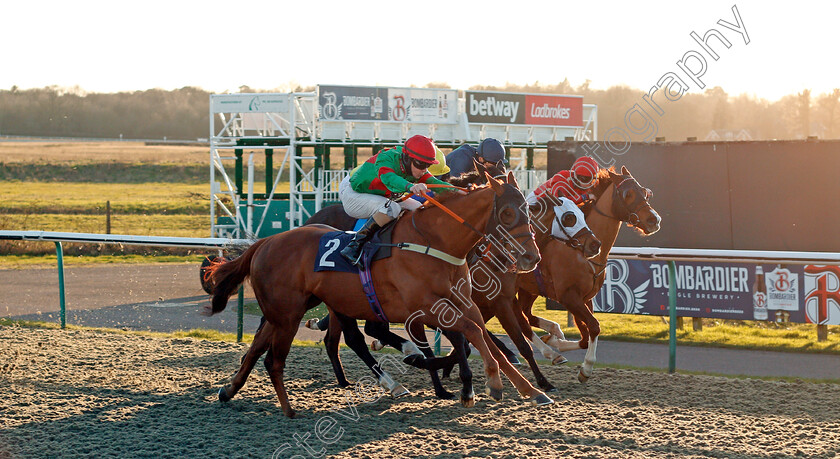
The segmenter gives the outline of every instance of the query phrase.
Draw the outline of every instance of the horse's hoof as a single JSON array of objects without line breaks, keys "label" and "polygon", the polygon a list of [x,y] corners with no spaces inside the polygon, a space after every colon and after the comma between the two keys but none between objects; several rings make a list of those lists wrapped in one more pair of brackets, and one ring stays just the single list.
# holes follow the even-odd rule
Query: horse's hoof
[{"label": "horse's hoof", "polygon": [[461,397],[461,401],[462,405],[466,408],[472,408],[475,404],[475,400],[474,396],[472,397]]},{"label": "horse's hoof", "polygon": [[320,320],[316,318],[312,318],[308,320],[307,320],[305,324],[305,327],[313,330],[317,330],[320,331],[320,330],[317,325],[319,321]]},{"label": "horse's hoof", "polygon": [[223,386],[222,388],[220,388],[218,393],[218,397],[221,402],[227,402],[231,399],[228,395],[226,390]]},{"label": "horse's hoof", "polygon": [[531,403],[536,406],[542,406],[552,404],[554,403],[553,400],[546,395],[541,393],[531,398]]},{"label": "horse's hoof", "polygon": [[556,387],[546,381],[542,384],[539,384],[540,389],[541,389],[545,392],[557,392],[558,390]]},{"label": "horse's hoof", "polygon": [[421,369],[427,369],[426,361],[425,357],[421,354],[411,354],[403,357],[403,363],[407,364],[413,367]]},{"label": "horse's hoof", "polygon": [[348,387],[353,386],[353,384],[346,380],[342,381],[338,381],[338,383],[339,387],[343,388],[347,388]]},{"label": "horse's hoof", "polygon": [[453,393],[443,390],[445,391],[437,391],[435,394],[438,399],[445,400],[451,400],[455,399],[455,395]]},{"label": "horse's hoof", "polygon": [[295,418],[296,416],[296,411],[293,409],[289,408],[288,410],[284,410],[284,412],[285,416],[291,419]]},{"label": "horse's hoof", "polygon": [[501,401],[503,398],[503,390],[501,389],[495,389],[488,386],[486,389],[486,394],[490,396],[492,398],[497,401]]},{"label": "horse's hoof", "polygon": [[410,394],[410,391],[407,389],[401,384],[398,384],[390,391],[392,396],[396,398],[399,397]]},{"label": "horse's hoof", "polygon": [[579,382],[584,383],[588,382],[589,376],[584,375],[583,371],[580,371],[578,375],[578,378]]},{"label": "horse's hoof", "polygon": [[562,355],[559,355],[552,360],[552,365],[560,365],[564,364],[568,362],[568,359],[566,358]]},{"label": "horse's hoof", "polygon": [[384,344],[380,341],[378,339],[374,339],[371,343],[369,348],[373,351],[379,351],[384,348]]}]

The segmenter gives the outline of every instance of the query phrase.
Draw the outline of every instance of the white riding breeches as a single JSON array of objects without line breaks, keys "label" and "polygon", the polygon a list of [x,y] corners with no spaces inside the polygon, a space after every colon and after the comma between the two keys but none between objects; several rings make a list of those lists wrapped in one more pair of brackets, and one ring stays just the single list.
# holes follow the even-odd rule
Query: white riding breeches
[{"label": "white riding breeches", "polygon": [[350,176],[346,176],[341,182],[339,186],[339,197],[346,213],[353,218],[362,219],[368,219],[376,213],[381,213],[387,215],[392,218],[397,218],[402,210],[413,210],[419,208],[422,204],[413,199],[407,199],[399,203],[393,201],[383,196],[369,193],[360,193],[353,190],[350,181]]}]

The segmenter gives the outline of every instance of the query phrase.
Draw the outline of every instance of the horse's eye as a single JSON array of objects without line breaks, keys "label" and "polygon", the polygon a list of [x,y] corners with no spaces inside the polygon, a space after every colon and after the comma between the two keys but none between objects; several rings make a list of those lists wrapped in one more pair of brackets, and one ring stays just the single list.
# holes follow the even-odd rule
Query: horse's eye
[{"label": "horse's eye", "polygon": [[623,192],[623,197],[626,202],[631,203],[635,198],[635,191],[632,189],[628,189]]},{"label": "horse's eye", "polygon": [[563,214],[561,221],[562,225],[565,227],[571,228],[571,227],[575,226],[576,222],[577,222],[577,218],[574,213],[570,212],[567,212]]},{"label": "horse's eye", "polygon": [[500,219],[503,225],[508,225],[513,223],[516,217],[515,212],[511,209],[507,209],[503,210],[500,215]]}]

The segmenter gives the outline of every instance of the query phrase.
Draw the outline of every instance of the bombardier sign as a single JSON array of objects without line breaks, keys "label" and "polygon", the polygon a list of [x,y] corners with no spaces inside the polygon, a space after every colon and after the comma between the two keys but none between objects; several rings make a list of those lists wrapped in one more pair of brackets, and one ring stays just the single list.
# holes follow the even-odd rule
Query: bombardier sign
[{"label": "bombardier sign", "polygon": [[466,91],[466,110],[469,123],[480,123],[542,125],[566,127],[583,127],[583,99],[579,96],[566,96],[485,92]]}]

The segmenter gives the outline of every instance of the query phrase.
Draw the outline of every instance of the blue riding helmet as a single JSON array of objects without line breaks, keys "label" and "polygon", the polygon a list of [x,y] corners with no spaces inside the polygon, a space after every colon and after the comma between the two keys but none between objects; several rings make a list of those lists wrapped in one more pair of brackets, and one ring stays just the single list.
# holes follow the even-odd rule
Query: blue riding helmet
[{"label": "blue riding helmet", "polygon": [[485,138],[480,144],[477,151],[478,155],[487,161],[493,163],[497,163],[500,161],[507,166],[508,162],[505,158],[505,150],[501,143],[497,140],[492,138]]}]

